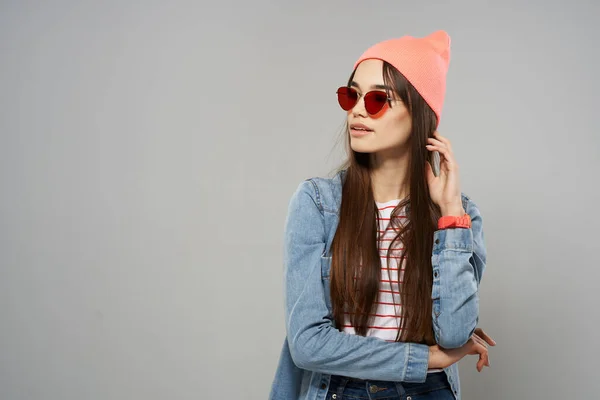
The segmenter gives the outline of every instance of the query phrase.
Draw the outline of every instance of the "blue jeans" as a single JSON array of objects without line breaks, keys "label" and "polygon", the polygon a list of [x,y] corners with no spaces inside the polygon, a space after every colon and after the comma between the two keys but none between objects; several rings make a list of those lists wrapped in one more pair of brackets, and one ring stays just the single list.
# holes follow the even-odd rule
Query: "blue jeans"
[{"label": "blue jeans", "polygon": [[326,400],[439,400],[454,400],[454,396],[451,390],[445,372],[437,372],[428,374],[426,382],[422,383],[412,383],[356,379],[342,376],[332,375]]}]

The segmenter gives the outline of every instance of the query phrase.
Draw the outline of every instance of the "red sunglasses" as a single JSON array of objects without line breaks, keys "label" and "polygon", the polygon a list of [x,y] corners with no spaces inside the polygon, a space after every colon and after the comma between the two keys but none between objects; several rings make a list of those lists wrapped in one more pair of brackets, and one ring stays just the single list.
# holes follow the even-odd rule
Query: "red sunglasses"
[{"label": "red sunglasses", "polygon": [[[370,91],[364,94],[364,103],[366,111],[370,115],[374,115],[381,111],[385,105],[393,100],[385,91],[377,90]],[[353,108],[357,103],[360,97],[357,90],[353,88],[345,86],[341,86],[337,91],[338,102],[343,110],[347,111]]]}]

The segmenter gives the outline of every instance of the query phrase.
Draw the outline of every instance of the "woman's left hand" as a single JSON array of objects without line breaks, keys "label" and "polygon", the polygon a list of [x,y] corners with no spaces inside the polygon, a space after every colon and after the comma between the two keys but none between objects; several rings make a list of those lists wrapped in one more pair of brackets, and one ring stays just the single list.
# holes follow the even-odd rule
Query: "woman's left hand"
[{"label": "woman's left hand", "polygon": [[436,131],[433,138],[428,138],[426,148],[430,151],[438,151],[440,155],[440,175],[436,177],[429,162],[426,162],[426,176],[430,194],[431,200],[440,207],[443,216],[448,215],[463,216],[465,213],[462,203],[458,167],[452,151],[452,148],[449,140],[441,135]]}]

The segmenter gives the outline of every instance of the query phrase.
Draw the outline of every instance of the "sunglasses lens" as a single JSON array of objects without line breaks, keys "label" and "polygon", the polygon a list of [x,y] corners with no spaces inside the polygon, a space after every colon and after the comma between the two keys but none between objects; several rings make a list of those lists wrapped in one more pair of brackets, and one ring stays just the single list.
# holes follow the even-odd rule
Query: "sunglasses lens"
[{"label": "sunglasses lens", "polygon": [[337,91],[338,101],[340,105],[343,110],[347,111],[353,108],[356,104],[358,100],[358,93],[354,89],[347,87],[340,87]]},{"label": "sunglasses lens", "polygon": [[377,113],[382,110],[382,109],[386,104],[388,100],[387,93],[378,91],[373,91],[366,94],[364,99],[365,103],[365,108],[367,112],[372,115]]}]

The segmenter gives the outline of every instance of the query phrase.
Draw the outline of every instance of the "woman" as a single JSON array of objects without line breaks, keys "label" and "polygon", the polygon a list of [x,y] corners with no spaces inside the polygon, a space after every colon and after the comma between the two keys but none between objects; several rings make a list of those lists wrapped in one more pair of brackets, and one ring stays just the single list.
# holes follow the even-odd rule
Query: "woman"
[{"label": "woman", "polygon": [[[457,362],[468,354],[478,355],[477,371],[489,364],[487,344],[496,344],[477,325],[479,314],[478,288],[485,268],[486,256],[481,215],[475,203],[460,191],[458,169],[450,141],[437,132],[444,98],[446,77],[450,56],[450,39],[444,31],[438,31],[424,38],[404,37],[381,42],[368,49],[356,62],[348,83],[337,91],[339,105],[347,112],[348,160],[331,179],[315,177],[301,183],[290,201],[285,231],[286,336],[270,399],[461,399]],[[439,172],[432,155],[439,154]]]}]

